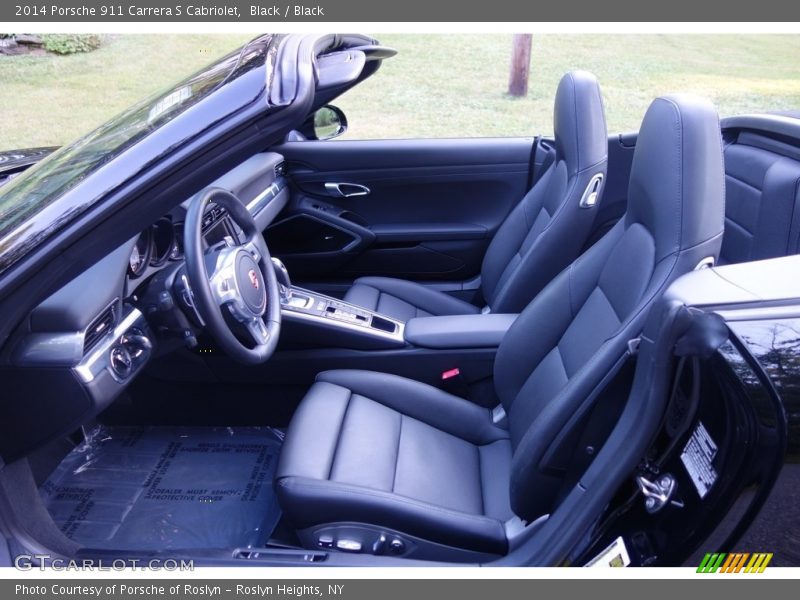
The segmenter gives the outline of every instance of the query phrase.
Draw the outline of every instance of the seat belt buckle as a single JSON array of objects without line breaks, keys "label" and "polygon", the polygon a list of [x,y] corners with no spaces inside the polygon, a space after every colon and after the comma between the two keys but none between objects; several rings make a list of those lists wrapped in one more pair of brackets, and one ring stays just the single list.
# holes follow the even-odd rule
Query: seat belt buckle
[{"label": "seat belt buckle", "polygon": [[440,376],[441,385],[441,389],[449,393],[463,398],[467,398],[469,394],[469,387],[461,374],[460,369],[456,367],[442,372]]}]

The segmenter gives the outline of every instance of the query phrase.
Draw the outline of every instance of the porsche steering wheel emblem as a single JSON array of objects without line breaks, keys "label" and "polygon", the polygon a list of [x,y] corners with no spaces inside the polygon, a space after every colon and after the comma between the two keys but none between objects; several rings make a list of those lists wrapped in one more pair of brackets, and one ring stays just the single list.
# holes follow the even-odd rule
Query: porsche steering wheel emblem
[{"label": "porsche steering wheel emblem", "polygon": [[255,270],[251,269],[248,273],[248,277],[252,286],[257,290],[258,290],[260,286],[258,278],[256,273]]}]

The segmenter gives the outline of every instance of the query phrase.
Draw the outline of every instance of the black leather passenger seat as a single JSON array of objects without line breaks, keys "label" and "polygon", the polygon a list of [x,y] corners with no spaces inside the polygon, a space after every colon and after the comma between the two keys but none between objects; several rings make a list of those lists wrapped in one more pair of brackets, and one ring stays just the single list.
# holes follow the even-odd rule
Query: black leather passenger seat
[{"label": "black leather passenger seat", "polygon": [[516,313],[521,311],[553,278],[579,255],[590,234],[601,198],[608,160],[608,145],[605,111],[598,81],[591,73],[575,71],[566,74],[559,83],[554,103],[554,161],[506,218],[494,236],[486,252],[481,269],[481,296],[486,306],[479,307],[412,281],[383,277],[363,277],[358,279],[343,298],[348,302],[402,321],[417,317],[476,314],[483,308],[496,313]]}]

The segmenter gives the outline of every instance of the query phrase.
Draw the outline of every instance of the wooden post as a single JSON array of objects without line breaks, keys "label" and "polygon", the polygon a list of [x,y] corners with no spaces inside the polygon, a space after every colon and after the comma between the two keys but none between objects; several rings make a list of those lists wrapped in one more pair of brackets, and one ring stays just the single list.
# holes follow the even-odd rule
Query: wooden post
[{"label": "wooden post", "polygon": [[509,95],[519,97],[526,96],[528,91],[528,83],[530,67],[532,42],[532,34],[513,34],[513,41],[512,56],[508,90]]}]

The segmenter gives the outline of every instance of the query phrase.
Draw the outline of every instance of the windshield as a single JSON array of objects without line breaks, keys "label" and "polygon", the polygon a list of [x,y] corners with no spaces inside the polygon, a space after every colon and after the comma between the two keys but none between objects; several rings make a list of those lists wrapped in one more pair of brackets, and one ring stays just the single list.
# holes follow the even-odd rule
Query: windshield
[{"label": "windshield", "polygon": [[[137,104],[79,140],[62,148],[0,188],[0,257],[13,244],[19,235],[24,235],[29,219],[47,207],[94,172],[150,134],[198,103],[228,81],[246,71],[264,65],[264,46],[254,41],[174,86]],[[58,215],[51,227],[50,232],[69,221],[91,204],[87,202],[81,206],[73,207]],[[0,271],[8,262],[0,260]]]}]

